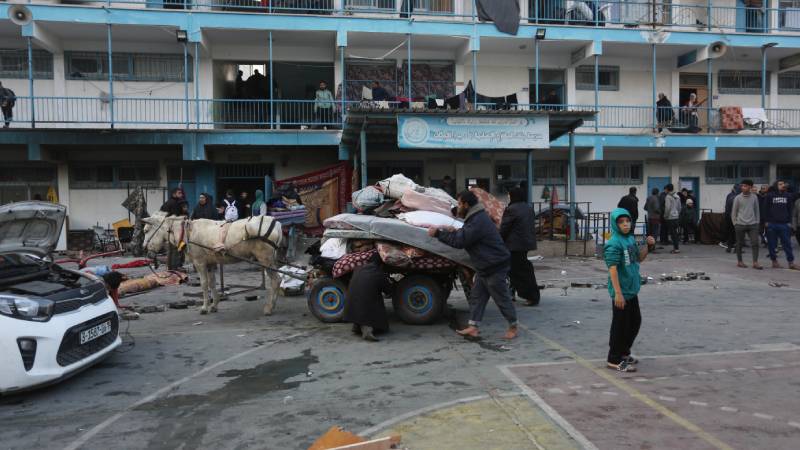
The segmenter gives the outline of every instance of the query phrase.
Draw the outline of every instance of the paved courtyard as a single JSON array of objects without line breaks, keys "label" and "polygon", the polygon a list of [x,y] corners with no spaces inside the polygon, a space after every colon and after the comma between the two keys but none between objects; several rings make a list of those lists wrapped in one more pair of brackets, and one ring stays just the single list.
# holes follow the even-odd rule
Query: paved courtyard
[{"label": "paved courtyard", "polygon": [[[245,294],[233,295],[216,314],[201,316],[195,307],[141,315],[141,319],[122,324],[125,345],[102,363],[63,383],[35,392],[0,398],[0,440],[3,448],[22,449],[59,447],[68,449],[145,448],[303,449],[334,424],[372,437],[398,432],[409,449],[729,448],[800,449],[800,326],[800,273],[780,270],[737,269],[734,257],[714,246],[689,246],[681,255],[656,254],[642,268],[651,279],[641,292],[643,327],[634,351],[641,357],[639,373],[621,375],[603,368],[611,313],[607,291],[595,285],[606,283],[603,261],[588,258],[549,258],[535,263],[540,284],[547,284],[540,307],[519,307],[522,335],[511,343],[500,340],[504,325],[497,309],[490,305],[481,341],[465,341],[452,331],[466,321],[467,304],[462,294],[453,293],[450,318],[432,326],[406,326],[392,317],[391,330],[380,343],[369,344],[351,335],[348,324],[320,324],[307,310],[305,297],[282,297],[272,318],[260,315],[264,300],[246,301]],[[197,286],[165,287],[123,300],[123,304],[159,305],[183,299],[196,299]],[[226,282],[233,287],[258,284],[259,274],[244,267],[227,267]],[[659,281],[663,275],[705,272],[710,280]]]}]

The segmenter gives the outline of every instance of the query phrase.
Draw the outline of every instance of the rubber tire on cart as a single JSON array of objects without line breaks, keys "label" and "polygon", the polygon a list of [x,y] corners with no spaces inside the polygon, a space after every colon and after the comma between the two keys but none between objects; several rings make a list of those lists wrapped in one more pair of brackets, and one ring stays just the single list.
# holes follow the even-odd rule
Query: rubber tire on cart
[{"label": "rubber tire on cart", "polygon": [[318,279],[314,284],[308,295],[307,302],[308,308],[315,317],[322,322],[327,323],[334,323],[341,322],[344,314],[347,292],[347,286],[341,281],[327,277]]},{"label": "rubber tire on cart", "polygon": [[442,294],[440,283],[432,277],[424,275],[411,275],[400,280],[395,287],[393,298],[394,311],[404,323],[415,325],[424,325],[433,323],[440,317],[444,307],[445,299]]}]

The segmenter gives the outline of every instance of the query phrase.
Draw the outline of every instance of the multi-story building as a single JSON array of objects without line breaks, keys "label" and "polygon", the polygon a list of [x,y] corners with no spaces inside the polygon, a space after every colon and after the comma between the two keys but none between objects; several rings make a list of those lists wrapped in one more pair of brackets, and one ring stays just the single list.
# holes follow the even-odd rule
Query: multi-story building
[{"label": "multi-story building", "polygon": [[[351,159],[359,154],[341,144],[343,116],[365,96],[364,88],[378,80],[395,102],[378,106],[430,107],[473,86],[477,95],[466,99],[470,108],[595,110],[598,116],[576,130],[577,201],[592,201],[592,211],[610,210],[630,186],[638,186],[640,194],[670,182],[693,189],[702,209],[720,210],[732,184],[745,176],[766,184],[779,177],[800,180],[800,49],[800,4],[795,0],[761,1],[735,0],[609,1],[521,0],[517,34],[501,32],[495,23],[480,20],[482,0],[139,0],[80,1],[33,0],[23,6],[0,2],[0,81],[17,94],[10,127],[0,131],[0,203],[43,195],[52,188],[69,208],[69,225],[73,230],[111,223],[125,215],[119,206],[131,185],[149,185],[152,210],[162,199],[164,189],[182,182],[191,198],[204,191],[220,197],[227,188],[255,190],[267,175],[281,179]],[[436,184],[447,174],[456,180],[459,188],[473,182],[497,191],[526,178],[525,155],[511,152],[408,151],[384,145],[368,149],[368,180],[373,181],[399,171],[423,184]],[[534,195],[556,188],[566,200],[568,150],[566,135],[546,149],[534,151]],[[328,114],[315,109],[315,90],[323,79],[337,100]],[[657,93],[664,93],[673,107],[656,109]],[[701,103],[694,111],[683,107],[693,93]]]}]

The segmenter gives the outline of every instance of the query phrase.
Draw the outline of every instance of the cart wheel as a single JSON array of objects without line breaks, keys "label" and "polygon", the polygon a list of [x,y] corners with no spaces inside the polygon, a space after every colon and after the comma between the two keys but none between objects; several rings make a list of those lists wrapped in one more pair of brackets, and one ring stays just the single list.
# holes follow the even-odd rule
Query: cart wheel
[{"label": "cart wheel", "polygon": [[330,278],[321,278],[315,282],[308,295],[307,303],[309,309],[314,316],[319,320],[326,323],[333,323],[342,321],[346,299],[347,286],[340,281]]},{"label": "cart wheel", "polygon": [[431,277],[423,275],[413,275],[403,278],[396,286],[393,297],[393,305],[396,313],[402,321],[408,324],[419,325],[432,323],[439,318],[443,309],[444,301],[439,283]]}]

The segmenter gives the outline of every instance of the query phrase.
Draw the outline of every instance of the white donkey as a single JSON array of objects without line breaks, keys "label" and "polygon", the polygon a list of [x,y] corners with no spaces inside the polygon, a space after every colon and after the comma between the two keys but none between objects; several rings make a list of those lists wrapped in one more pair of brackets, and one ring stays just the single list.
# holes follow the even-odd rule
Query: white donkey
[{"label": "white donkey", "polygon": [[[148,252],[161,252],[168,243],[179,248],[184,247],[188,259],[194,266],[199,276],[203,295],[203,304],[200,313],[217,312],[219,298],[213,266],[217,264],[239,262],[243,259],[248,260],[254,259],[264,266],[273,268],[282,239],[281,223],[269,216],[261,216],[243,219],[230,223],[224,242],[220,242],[222,225],[226,222],[201,219],[191,221],[183,217],[165,217],[164,213],[160,212],[144,220],[145,243]],[[280,279],[276,272],[264,269],[264,274],[271,281],[263,314],[271,316],[277,300]],[[212,293],[213,302],[209,310],[209,287]],[[217,251],[221,244],[224,244],[224,251]]]}]

